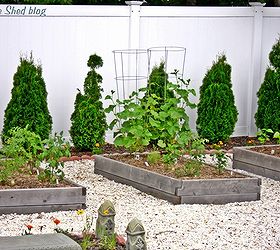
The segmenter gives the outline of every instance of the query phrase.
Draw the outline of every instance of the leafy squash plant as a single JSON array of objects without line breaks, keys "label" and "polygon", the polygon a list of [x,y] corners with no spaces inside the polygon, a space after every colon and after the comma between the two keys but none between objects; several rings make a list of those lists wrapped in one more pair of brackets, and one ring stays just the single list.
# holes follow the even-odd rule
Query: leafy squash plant
[{"label": "leafy squash plant", "polygon": [[[154,67],[148,82],[148,86],[132,93],[128,99],[122,100],[114,100],[114,91],[104,99],[110,99],[112,103],[104,111],[108,113],[113,112],[116,118],[110,123],[109,128],[116,130],[114,140],[115,146],[122,146],[131,151],[141,151],[148,145],[159,148],[167,153],[163,157],[164,162],[169,163],[175,163],[182,154],[188,150],[190,153],[199,149],[204,149],[204,140],[197,137],[191,130],[189,126],[189,118],[186,112],[186,107],[193,108],[197,106],[190,101],[190,96],[195,94],[195,90],[188,87],[190,80],[186,81],[177,77],[178,71],[174,71],[177,80],[176,83],[169,82],[163,77],[153,77],[156,71],[161,71],[161,76],[167,74],[163,71],[163,62],[158,68]],[[163,93],[168,93],[168,99],[163,95]],[[166,88],[166,90],[160,89],[158,88]]]},{"label": "leafy squash plant", "polygon": [[88,73],[84,83],[84,94],[79,91],[76,96],[74,111],[71,116],[71,123],[70,134],[74,145],[77,149],[82,150],[88,150],[93,151],[98,150],[100,145],[104,144],[105,140],[105,132],[107,128],[106,118],[103,107],[101,99],[101,93],[103,90],[101,87],[102,80],[102,76],[96,72],[96,68],[102,67],[103,63],[102,58],[95,54],[90,56],[87,65],[91,69]]}]

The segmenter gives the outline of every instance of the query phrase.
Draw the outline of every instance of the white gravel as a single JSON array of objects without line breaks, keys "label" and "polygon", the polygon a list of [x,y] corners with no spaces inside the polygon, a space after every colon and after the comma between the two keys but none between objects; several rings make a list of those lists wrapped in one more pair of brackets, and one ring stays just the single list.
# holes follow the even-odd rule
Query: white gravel
[{"label": "white gravel", "polygon": [[[65,165],[66,177],[85,186],[87,190],[87,206],[86,213],[93,216],[95,225],[97,215],[96,211],[100,205],[107,198],[114,203],[117,214],[115,218],[117,232],[125,237],[125,230],[129,221],[135,217],[141,220],[146,230],[146,237],[149,250],[166,249],[180,250],[185,249],[269,249],[275,250],[280,249],[280,182],[262,177],[262,186],[261,201],[234,203],[224,205],[173,205],[165,201],[153,197],[128,186],[116,183],[93,173],[94,161],[82,161],[80,162],[70,162]],[[83,216],[79,216],[75,211],[46,213],[27,215],[8,214],[0,216],[0,236],[15,235],[20,235],[25,228],[25,224],[30,224],[34,227],[31,231],[35,234],[40,233],[49,233],[54,231],[53,217],[61,220],[59,227],[77,232],[83,229]]]}]

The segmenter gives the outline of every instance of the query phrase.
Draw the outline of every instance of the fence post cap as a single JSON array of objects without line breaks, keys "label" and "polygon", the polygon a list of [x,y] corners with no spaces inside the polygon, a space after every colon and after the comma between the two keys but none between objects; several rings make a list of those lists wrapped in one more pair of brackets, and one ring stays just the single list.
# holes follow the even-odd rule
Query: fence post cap
[{"label": "fence post cap", "polygon": [[143,0],[139,1],[125,1],[125,2],[128,6],[135,5],[141,5],[146,1],[141,1]]},{"label": "fence post cap", "polygon": [[251,1],[253,2],[249,1],[249,5],[253,7],[263,7],[267,4],[265,3],[264,3],[256,1]]}]

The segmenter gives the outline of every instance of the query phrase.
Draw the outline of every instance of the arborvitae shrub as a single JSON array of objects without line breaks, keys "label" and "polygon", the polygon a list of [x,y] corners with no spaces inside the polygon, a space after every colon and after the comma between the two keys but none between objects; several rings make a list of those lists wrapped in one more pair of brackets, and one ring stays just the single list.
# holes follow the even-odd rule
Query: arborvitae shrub
[{"label": "arborvitae shrub", "polygon": [[101,100],[101,92],[103,91],[100,86],[102,82],[102,76],[97,73],[95,69],[102,67],[103,63],[102,58],[95,54],[90,56],[87,66],[91,69],[88,73],[84,83],[84,95],[80,91],[76,96],[74,107],[74,111],[71,116],[71,123],[70,134],[75,147],[80,150],[93,150],[96,146],[104,144],[105,140],[105,132],[107,128],[106,119],[103,107]]},{"label": "arborvitae shrub", "polygon": [[145,96],[155,95],[160,99],[159,103],[163,105],[165,98],[170,98],[174,97],[174,92],[167,89],[168,79],[168,75],[165,71],[165,66],[164,62],[161,62],[159,66],[154,66],[148,80],[148,90]]},{"label": "arborvitae shrub", "polygon": [[200,98],[198,106],[198,117],[196,122],[197,126],[197,131],[200,136],[207,139],[211,142],[214,143],[221,140],[222,141],[228,140],[231,134],[233,133],[235,125],[237,121],[238,112],[234,100],[231,81],[231,66],[226,61],[226,55],[220,55],[217,60],[206,74],[203,80],[203,84],[200,88]]},{"label": "arborvitae shrub", "polygon": [[256,125],[259,129],[265,129],[263,128],[271,129],[274,131],[280,131],[280,37],[272,48],[272,49],[269,55],[270,65],[267,69],[265,75],[264,80],[257,94],[258,98],[258,107],[257,111],[255,115]]},{"label": "arborvitae shrub", "polygon": [[39,135],[43,139],[49,138],[52,126],[52,119],[49,112],[47,104],[47,93],[45,83],[43,78],[41,65],[36,65],[31,54],[30,58],[24,57],[20,57],[20,64],[18,67],[13,79],[13,87],[11,93],[11,98],[4,113],[4,124],[2,134],[2,139],[4,143],[9,136],[9,129],[16,127],[24,128],[28,125],[29,130]]}]

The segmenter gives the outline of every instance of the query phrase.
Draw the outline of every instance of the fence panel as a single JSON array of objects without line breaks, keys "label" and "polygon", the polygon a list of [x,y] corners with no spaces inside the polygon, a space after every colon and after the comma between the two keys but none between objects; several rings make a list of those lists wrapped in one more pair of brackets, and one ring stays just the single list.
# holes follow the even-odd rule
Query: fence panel
[{"label": "fence panel", "polygon": [[[265,8],[261,6],[243,7],[171,7],[143,6],[135,5],[131,1],[132,6],[65,6],[23,5],[0,5],[0,29],[1,33],[0,50],[0,129],[3,125],[4,110],[10,98],[13,76],[19,63],[19,55],[33,52],[34,60],[40,59],[43,67],[43,75],[47,86],[49,107],[54,122],[53,131],[59,131],[63,130],[67,136],[70,125],[70,116],[73,110],[76,88],[81,89],[88,70],[86,65],[89,55],[96,53],[104,59],[104,65],[99,71],[103,78],[104,95],[109,94],[110,90],[115,88],[113,50],[128,49],[146,49],[156,46],[178,46],[186,48],[185,78],[190,78],[192,86],[198,91],[205,73],[209,69],[219,53],[225,53],[232,68],[232,81],[236,104],[239,112],[238,122],[235,130],[234,135],[252,135],[256,130],[253,117],[256,109],[256,94],[263,78],[268,61],[268,54],[279,33],[280,21],[280,8]],[[191,127],[195,129],[196,111],[190,111],[191,121]],[[111,133],[107,132],[108,140],[111,140]],[[194,100],[199,101],[197,96]]]}]

